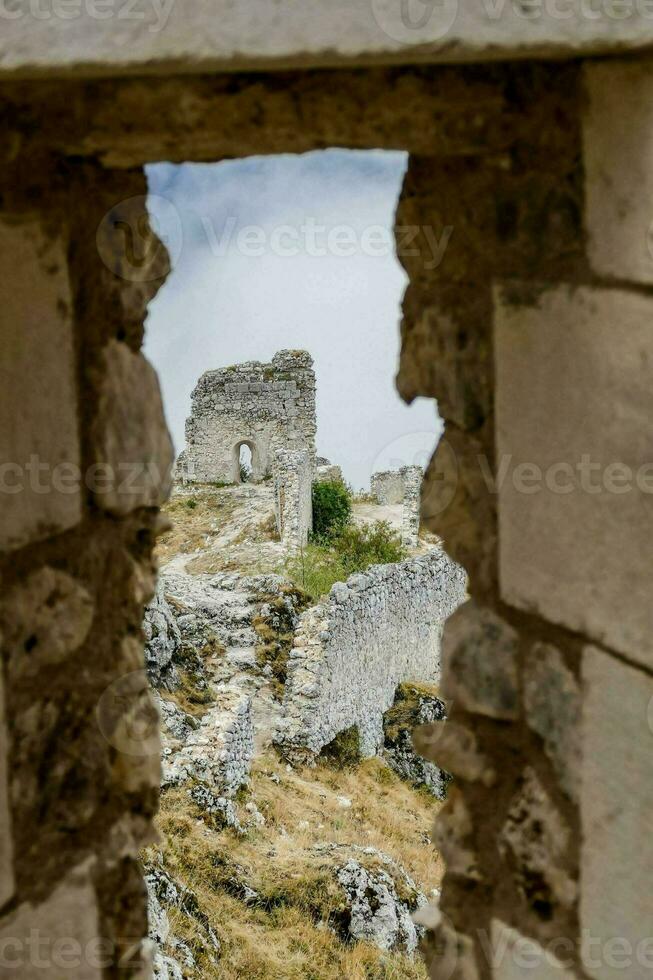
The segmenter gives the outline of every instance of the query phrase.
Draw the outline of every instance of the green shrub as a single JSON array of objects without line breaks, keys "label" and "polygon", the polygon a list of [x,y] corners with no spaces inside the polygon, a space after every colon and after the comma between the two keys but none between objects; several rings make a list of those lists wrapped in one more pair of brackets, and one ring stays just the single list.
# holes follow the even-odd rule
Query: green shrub
[{"label": "green shrub", "polygon": [[387,521],[378,521],[371,524],[344,526],[332,543],[339,555],[348,574],[364,570],[374,564],[383,564],[399,562],[407,556],[399,535]]},{"label": "green shrub", "polygon": [[363,571],[373,564],[386,564],[403,560],[406,555],[399,536],[387,522],[375,522],[374,524],[361,526],[350,524],[344,526],[330,538],[314,540],[286,561],[286,573],[293,582],[315,600],[327,594],[334,583],[344,581],[353,573]]},{"label": "green shrub", "polygon": [[333,549],[326,544],[311,542],[306,546],[287,560],[285,568],[288,576],[293,583],[315,600],[328,593],[332,585],[336,582],[344,580],[348,574],[342,562]]},{"label": "green shrub", "polygon": [[192,498],[189,498],[186,502],[186,507],[191,510],[195,509],[197,507],[197,503],[196,499]]},{"label": "green shrub", "polygon": [[312,491],[313,521],[313,536],[318,540],[330,538],[351,521],[352,499],[350,492],[343,482],[333,481],[314,483]]}]

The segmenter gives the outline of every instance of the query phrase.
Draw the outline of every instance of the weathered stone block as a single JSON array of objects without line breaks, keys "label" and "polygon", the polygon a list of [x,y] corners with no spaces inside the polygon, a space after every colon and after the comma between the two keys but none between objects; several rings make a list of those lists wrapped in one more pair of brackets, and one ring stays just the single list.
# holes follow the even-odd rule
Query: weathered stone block
[{"label": "weathered stone block", "polygon": [[500,719],[512,719],[518,716],[518,673],[517,658],[518,636],[515,630],[489,609],[479,608],[473,600],[469,600],[448,619],[445,625],[442,644],[442,688],[445,695],[467,710]]},{"label": "weathered stone block", "polygon": [[523,980],[527,977],[533,980],[572,980],[579,975],[568,965],[570,955],[573,951],[573,941],[560,937],[554,944],[554,948],[565,955],[565,963],[555,956],[553,950],[544,948],[532,938],[522,935],[514,929],[497,919],[492,919],[491,944],[486,950],[493,977],[497,980]]},{"label": "weathered stone block", "polygon": [[571,838],[570,829],[543,786],[534,770],[529,767],[524,771],[520,786],[510,802],[505,821],[498,838],[498,849],[510,867],[517,887],[535,913],[545,921],[554,917],[556,906],[571,907],[576,897],[576,883],[570,872],[569,846]]},{"label": "weathered stone block", "polygon": [[421,950],[431,980],[478,980],[479,974],[475,956],[473,940],[468,936],[455,931],[447,920],[442,919],[422,943]]},{"label": "weathered stone block", "polygon": [[10,899],[14,891],[13,854],[13,847],[11,817],[9,802],[8,769],[8,753],[9,749],[5,719],[4,688],[2,665],[0,661],[0,907]]},{"label": "weathered stone block", "polygon": [[34,572],[8,592],[0,605],[0,611],[5,621],[5,646],[10,655],[9,670],[12,677],[35,675],[44,667],[60,664],[83,643],[90,629],[94,613],[94,604],[86,589],[66,572],[46,566]]},{"label": "weathered stone block", "polygon": [[100,938],[96,896],[90,875],[90,861],[75,868],[42,903],[36,906],[28,903],[21,904],[14,914],[7,917],[0,928],[0,947],[3,951],[4,965],[10,964],[8,975],[13,974],[23,980],[82,980],[100,980],[104,974],[103,967],[114,961],[108,943]]},{"label": "weathered stone block", "polygon": [[651,936],[651,883],[653,879],[653,854],[650,845],[653,834],[653,678],[624,664],[598,649],[587,647],[583,659],[583,754],[581,804],[582,829],[580,922],[586,938],[583,955],[586,973],[598,980],[627,976],[631,980],[650,980],[653,962]]},{"label": "weathered stone block", "polygon": [[475,734],[464,726],[450,721],[442,721],[420,726],[413,731],[413,743],[417,752],[425,758],[437,764],[455,776],[470,782],[480,781],[490,788],[496,780],[496,771],[492,768],[489,757],[480,752]]},{"label": "weathered stone block", "polygon": [[0,320],[3,354],[0,372],[0,416],[3,420],[0,441],[0,497],[0,548],[13,549],[73,527],[80,521],[81,511],[75,358],[71,317],[71,301],[64,246],[60,240],[49,240],[36,221],[12,223],[0,220],[0,250],[3,262],[3,284]]},{"label": "weathered stone block", "polygon": [[121,660],[126,670],[103,692],[96,709],[97,723],[106,740],[116,751],[113,761],[112,774],[114,782],[129,794],[145,789],[159,788],[161,768],[160,749],[160,719],[145,670],[135,668],[134,660],[137,653],[140,661],[140,643],[127,637],[121,645]]},{"label": "weathered stone block", "polygon": [[448,873],[460,875],[469,879],[477,880],[481,877],[476,854],[474,853],[472,837],[473,827],[471,817],[465,803],[463,795],[459,788],[453,785],[449,790],[447,803],[436,818],[433,829],[432,841],[445,861]]},{"label": "weathered stone block", "polygon": [[577,799],[579,792],[580,770],[580,715],[581,707],[580,688],[573,674],[566,665],[560,651],[548,644],[535,643],[530,651],[525,663],[523,685],[526,720],[530,727],[543,738],[545,750],[552,762],[562,788],[571,799]]},{"label": "weathered stone block", "polygon": [[496,292],[495,331],[497,390],[497,490],[499,497],[499,539],[501,592],[506,601],[606,643],[646,664],[653,665],[653,607],[646,587],[653,544],[653,470],[648,449],[653,441],[653,421],[649,410],[653,385],[653,299],[622,290],[557,287],[534,294],[516,285]]},{"label": "weathered stone block", "polygon": [[103,351],[103,373],[100,379],[98,413],[94,428],[94,436],[97,467],[91,477],[96,498],[101,507],[110,513],[122,516],[137,508],[158,506],[167,498],[170,488],[170,474],[174,457],[172,443],[165,423],[158,380],[155,371],[142,355],[134,353],[124,344],[112,340]]},{"label": "weathered stone block", "polygon": [[631,62],[588,62],[584,68],[585,86],[588,98],[583,120],[586,214],[589,256],[593,269],[601,275],[648,284],[653,282],[653,147],[650,136],[653,126],[653,65],[651,61]]},{"label": "weathered stone block", "polygon": [[510,5],[488,8],[470,3],[437,5],[429,17],[411,19],[387,0],[377,0],[372,6],[363,0],[325,6],[317,0],[309,0],[299,8],[288,0],[263,8],[254,23],[246,10],[222,0],[209,4],[195,0],[188,10],[162,5],[137,11],[144,17],[97,17],[107,9],[91,6],[64,8],[66,15],[46,18],[10,6],[0,48],[2,72],[10,77],[35,72],[63,76],[83,73],[96,75],[113,65],[117,74],[144,75],[155,61],[169,75],[185,66],[197,72],[250,71],[253,64],[266,71],[305,65],[327,69],[339,64],[358,66],[371,63],[477,61],[588,55],[646,49],[653,41],[653,28],[646,4],[517,8]]}]

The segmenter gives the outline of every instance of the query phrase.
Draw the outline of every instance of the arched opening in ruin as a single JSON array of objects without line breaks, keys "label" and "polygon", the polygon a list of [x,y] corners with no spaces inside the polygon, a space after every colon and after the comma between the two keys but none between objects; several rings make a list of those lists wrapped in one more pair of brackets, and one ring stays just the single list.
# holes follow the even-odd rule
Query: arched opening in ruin
[{"label": "arched opening in ruin", "polygon": [[253,473],[255,448],[254,443],[247,440],[243,440],[234,447],[234,471],[237,477],[235,482],[242,483],[248,483],[254,479]]}]

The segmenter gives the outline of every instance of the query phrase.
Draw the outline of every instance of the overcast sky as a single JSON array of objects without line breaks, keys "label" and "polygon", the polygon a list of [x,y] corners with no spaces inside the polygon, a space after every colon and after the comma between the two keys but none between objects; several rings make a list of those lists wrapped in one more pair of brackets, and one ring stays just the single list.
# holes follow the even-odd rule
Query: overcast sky
[{"label": "overcast sky", "polygon": [[167,416],[178,452],[184,446],[184,422],[190,410],[190,393],[203,371],[247,360],[268,361],[280,348],[305,348],[313,355],[317,379],[318,453],[338,463],[355,488],[368,487],[372,471],[427,460],[441,428],[433,401],[422,399],[404,406],[393,387],[398,363],[400,306],[406,279],[392,252],[391,227],[406,162],[404,153],[329,150],[300,155],[256,157],[213,164],[149,165],[149,206],[156,228],[166,241],[173,260],[173,272],[148,309],[145,350],[161,377]]}]

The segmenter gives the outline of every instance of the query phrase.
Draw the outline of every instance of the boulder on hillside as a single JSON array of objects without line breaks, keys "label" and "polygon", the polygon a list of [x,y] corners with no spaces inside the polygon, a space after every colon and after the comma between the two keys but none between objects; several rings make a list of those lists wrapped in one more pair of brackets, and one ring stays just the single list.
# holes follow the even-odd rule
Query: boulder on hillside
[{"label": "boulder on hillside", "polygon": [[383,754],[391,767],[399,776],[417,787],[426,787],[437,799],[446,800],[446,788],[452,777],[445,771],[417,754],[412,743],[412,733],[417,726],[446,719],[446,704],[437,697],[434,688],[416,684],[404,683],[397,688],[394,705],[383,715],[384,745]]}]

